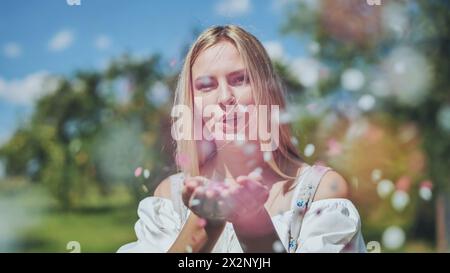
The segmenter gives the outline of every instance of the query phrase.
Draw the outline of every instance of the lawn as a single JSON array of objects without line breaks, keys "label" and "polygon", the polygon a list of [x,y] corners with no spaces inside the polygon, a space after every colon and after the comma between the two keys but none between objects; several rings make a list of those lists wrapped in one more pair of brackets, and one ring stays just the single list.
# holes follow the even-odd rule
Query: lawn
[{"label": "lawn", "polygon": [[0,226],[0,243],[4,247],[0,247],[0,251],[7,252],[71,252],[73,248],[68,248],[68,243],[72,241],[80,242],[81,252],[114,252],[123,244],[135,240],[134,229],[134,224],[137,219],[136,211],[137,207],[125,187],[116,187],[110,196],[104,197],[97,195],[90,195],[82,205],[75,209],[66,211],[59,209],[57,205],[41,186],[18,179],[12,181],[0,181],[0,215],[2,219]]}]

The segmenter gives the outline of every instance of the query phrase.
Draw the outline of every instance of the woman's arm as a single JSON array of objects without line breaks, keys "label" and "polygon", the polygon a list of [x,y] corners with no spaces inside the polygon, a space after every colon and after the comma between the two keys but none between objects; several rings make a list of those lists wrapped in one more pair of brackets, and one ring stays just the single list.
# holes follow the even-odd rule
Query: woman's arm
[{"label": "woman's arm", "polygon": [[[280,240],[274,226],[270,216],[266,209],[262,208],[254,216],[248,217],[240,217],[233,221],[233,226],[242,247],[243,244],[246,252],[274,252],[273,246],[276,241]],[[343,177],[338,173],[334,171],[330,171],[325,174],[318,188],[313,201],[332,198],[349,198],[349,188],[347,183]]]},{"label": "woman's arm", "polygon": [[[225,226],[225,222],[221,223],[217,222],[213,224],[204,221],[193,213],[191,213],[175,241],[169,249],[168,252],[187,252],[190,247],[193,252],[211,252],[214,246],[221,234]],[[154,193],[154,196],[164,198],[171,199],[170,179],[165,179],[159,184]]]},{"label": "woman's arm", "polygon": [[277,233],[270,216],[266,209],[262,208],[259,212],[250,217],[240,217],[233,222],[234,229],[242,248],[243,248],[244,252],[274,252],[274,242],[281,241]]},{"label": "woman's arm", "polygon": [[187,248],[190,247],[192,248],[192,252],[211,252],[213,248],[221,234],[224,228],[225,223],[221,223],[216,225],[210,225],[206,223],[204,227],[201,223],[203,220],[193,213],[191,213],[186,222],[183,228],[174,243],[168,251],[169,252],[186,252]]}]

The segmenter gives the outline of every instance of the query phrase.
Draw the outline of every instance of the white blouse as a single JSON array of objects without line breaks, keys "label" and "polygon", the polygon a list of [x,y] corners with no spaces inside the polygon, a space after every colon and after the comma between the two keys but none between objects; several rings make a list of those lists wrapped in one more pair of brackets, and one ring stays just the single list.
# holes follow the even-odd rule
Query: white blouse
[{"label": "white blouse", "polygon": [[[298,253],[311,252],[366,252],[366,248],[361,231],[361,223],[358,211],[349,199],[324,199],[312,202],[304,214],[300,229],[297,235],[294,234],[297,246],[294,252]],[[183,180],[183,174],[179,173],[170,177],[171,181],[173,200],[159,197],[147,197],[140,202],[138,209],[139,218],[135,225],[135,230],[137,238],[136,242],[129,243],[119,248],[117,252],[166,252],[175,241],[191,211],[181,202],[181,187]],[[289,249],[290,236],[292,227],[291,223],[296,203],[293,199],[292,209],[271,217],[274,226],[285,249]],[[229,253],[239,253],[243,252],[235,233],[232,225],[228,221],[212,252]],[[311,172],[310,176],[300,174],[297,189],[307,179],[311,179],[311,175],[324,175],[314,172],[314,166],[308,166],[305,172]]]}]

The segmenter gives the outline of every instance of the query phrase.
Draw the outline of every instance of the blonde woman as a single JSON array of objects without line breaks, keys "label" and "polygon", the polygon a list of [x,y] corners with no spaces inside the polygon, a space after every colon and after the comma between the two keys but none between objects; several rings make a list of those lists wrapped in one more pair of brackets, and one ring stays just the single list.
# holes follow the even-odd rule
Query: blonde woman
[{"label": "blonde woman", "polygon": [[[173,135],[177,142],[177,159],[180,171],[161,182],[152,196],[141,201],[138,210],[139,219],[135,226],[137,241],[123,246],[117,252],[352,252],[365,252],[366,248],[360,230],[360,217],[352,202],[348,199],[349,189],[343,177],[328,167],[316,165],[309,165],[303,162],[292,143],[288,125],[278,123],[277,114],[285,108],[283,91],[266,51],[257,38],[238,26],[228,25],[212,27],[203,32],[190,48],[180,75],[175,98]],[[267,133],[265,122],[271,124],[271,131]],[[209,107],[214,110],[205,111]]]}]

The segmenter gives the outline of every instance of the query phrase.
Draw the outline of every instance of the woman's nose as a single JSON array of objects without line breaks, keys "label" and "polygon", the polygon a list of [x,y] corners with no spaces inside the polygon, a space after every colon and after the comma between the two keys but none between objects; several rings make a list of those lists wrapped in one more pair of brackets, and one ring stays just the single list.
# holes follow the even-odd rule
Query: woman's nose
[{"label": "woman's nose", "polygon": [[221,106],[232,105],[235,103],[235,98],[231,87],[226,83],[221,83],[219,87],[219,95],[218,102]]}]

